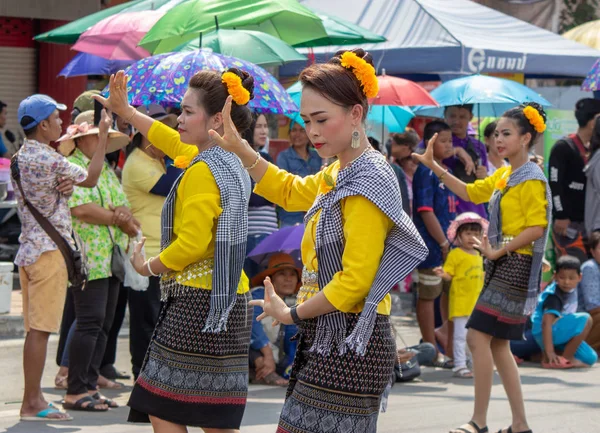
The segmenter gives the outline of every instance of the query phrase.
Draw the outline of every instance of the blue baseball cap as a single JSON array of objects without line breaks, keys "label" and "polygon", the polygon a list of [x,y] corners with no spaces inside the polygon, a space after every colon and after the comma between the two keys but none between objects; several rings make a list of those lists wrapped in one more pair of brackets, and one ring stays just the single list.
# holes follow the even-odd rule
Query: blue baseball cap
[{"label": "blue baseball cap", "polygon": [[[25,130],[31,129],[50,116],[56,109],[63,111],[67,109],[65,105],[59,103],[49,96],[42,94],[34,94],[21,101],[18,110],[18,119],[20,124],[23,128]],[[26,119],[25,124],[23,124],[23,118],[28,117],[34,120]]]}]

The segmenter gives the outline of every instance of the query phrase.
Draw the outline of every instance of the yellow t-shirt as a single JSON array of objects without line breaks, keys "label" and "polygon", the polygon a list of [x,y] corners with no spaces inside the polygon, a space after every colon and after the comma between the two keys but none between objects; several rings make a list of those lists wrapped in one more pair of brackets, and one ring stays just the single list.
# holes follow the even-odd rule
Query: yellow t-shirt
[{"label": "yellow t-shirt", "polygon": [[[508,189],[502,198],[500,204],[501,212],[502,232],[504,236],[518,236],[525,228],[539,226],[546,228],[548,224],[546,210],[548,205],[545,190],[545,182],[538,180],[528,180]],[[467,185],[467,192],[471,201],[477,204],[489,202],[493,193],[497,188],[496,183],[502,179],[508,180],[512,168],[508,166],[499,169],[490,176]],[[523,248],[515,251],[519,253],[532,255],[532,248]]]},{"label": "yellow t-shirt", "polygon": [[151,190],[166,172],[164,165],[159,161],[149,156],[141,150],[136,148],[127,159],[122,171],[122,186],[129,202],[134,216],[141,224],[142,233],[146,237],[145,252],[148,257],[156,257],[160,252],[161,220],[161,211],[166,197],[150,193]]},{"label": "yellow t-shirt", "polygon": [[[187,286],[208,289],[212,289],[212,274],[209,273],[199,277],[190,277],[186,271],[187,266],[213,259],[218,216],[223,212],[220,206],[220,191],[212,174],[206,163],[198,162],[186,171],[179,184],[176,197],[173,224],[173,238],[171,244],[159,254],[163,264],[176,272],[170,276],[176,278],[179,283]],[[180,141],[178,132],[156,120],[149,129],[148,138],[151,143],[173,159],[178,156],[183,155],[193,158],[199,152],[196,146],[185,144]],[[249,281],[243,270],[237,292],[238,294],[246,293],[249,289]]]},{"label": "yellow t-shirt", "polygon": [[449,302],[449,318],[470,316],[475,306],[476,302],[483,287],[484,279],[483,258],[478,254],[471,254],[466,252],[460,248],[455,248],[449,252],[443,267],[444,271],[453,277],[451,282]]},{"label": "yellow t-shirt", "polygon": [[[342,271],[336,273],[331,281],[322,289],[329,302],[342,312],[357,313],[361,311],[374,279],[382,257],[386,237],[393,227],[393,222],[375,205],[363,196],[350,196],[341,201],[345,245],[342,260]],[[336,179],[339,171],[339,161],[322,171],[312,176],[303,177],[293,175],[270,164],[264,176],[255,188],[255,192],[288,211],[308,211],[318,195],[326,191],[328,187],[323,179],[323,172]],[[315,248],[316,236],[316,226],[321,213],[317,213],[307,224],[301,246],[301,254],[304,265],[308,271],[318,271],[318,264]],[[379,305],[377,310],[379,314],[389,315],[391,310],[391,298],[389,293]],[[368,222],[368,231],[364,228]]]}]

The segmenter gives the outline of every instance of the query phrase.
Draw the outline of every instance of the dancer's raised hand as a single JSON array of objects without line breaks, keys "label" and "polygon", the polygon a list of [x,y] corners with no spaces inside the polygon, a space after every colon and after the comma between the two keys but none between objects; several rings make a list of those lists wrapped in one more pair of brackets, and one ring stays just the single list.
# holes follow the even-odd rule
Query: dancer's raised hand
[{"label": "dancer's raised hand", "polygon": [[412,153],[412,157],[419,162],[423,164],[427,167],[431,169],[434,165],[434,154],[433,150],[438,135],[436,132],[428,142],[424,154]]},{"label": "dancer's raised hand", "polygon": [[259,321],[268,316],[272,317],[277,321],[274,326],[278,323],[288,324],[292,324],[293,320],[290,315],[289,308],[284,301],[284,300],[279,297],[276,292],[270,278],[268,276],[264,281],[265,293],[264,300],[253,300],[249,302],[249,305],[263,307],[263,312],[256,318]]},{"label": "dancer's raised hand", "polygon": [[100,102],[104,107],[120,116],[120,117],[127,118],[131,115],[133,107],[130,106],[128,100],[127,84],[128,78],[122,69],[115,74],[111,74],[109,82],[109,95],[107,99],[99,95],[93,95],[94,99]]},{"label": "dancer's raised hand", "polygon": [[216,143],[225,150],[238,154],[249,145],[242,139],[231,117],[232,96],[228,96],[222,111],[223,124],[224,132],[222,136],[216,131],[211,129],[208,133]]}]

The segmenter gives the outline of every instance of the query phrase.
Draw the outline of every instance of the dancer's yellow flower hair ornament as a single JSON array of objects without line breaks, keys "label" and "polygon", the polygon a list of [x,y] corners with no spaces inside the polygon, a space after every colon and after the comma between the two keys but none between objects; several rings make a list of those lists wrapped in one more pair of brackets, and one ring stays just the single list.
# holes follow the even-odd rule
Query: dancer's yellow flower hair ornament
[{"label": "dancer's yellow flower hair ornament", "polygon": [[532,106],[527,106],[523,109],[523,113],[535,130],[535,131],[539,133],[543,133],[546,129],[546,125],[544,120],[542,116],[537,109]]},{"label": "dancer's yellow flower hair ornament", "polygon": [[358,56],[352,51],[345,51],[340,58],[341,65],[345,68],[350,69],[356,77],[361,85],[363,92],[368,99],[373,98],[377,96],[379,89],[376,73],[374,67],[362,58]]},{"label": "dancer's yellow flower hair ornament", "polygon": [[238,105],[246,105],[250,100],[251,95],[249,91],[244,87],[242,83],[242,79],[236,74],[232,72],[226,72],[221,75],[222,82],[226,85],[228,93],[232,96],[234,102]]}]

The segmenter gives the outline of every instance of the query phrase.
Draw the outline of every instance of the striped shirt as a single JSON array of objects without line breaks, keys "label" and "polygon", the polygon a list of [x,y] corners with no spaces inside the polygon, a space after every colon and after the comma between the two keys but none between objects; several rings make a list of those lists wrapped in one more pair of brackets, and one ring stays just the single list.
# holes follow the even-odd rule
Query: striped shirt
[{"label": "striped shirt", "polygon": [[249,207],[248,210],[248,235],[270,234],[278,230],[278,223],[277,214],[274,206],[270,205],[271,206]]}]

